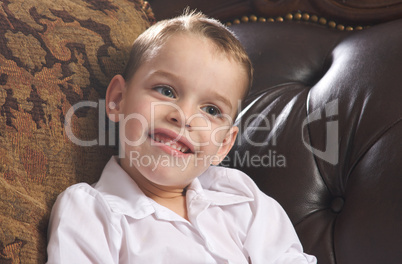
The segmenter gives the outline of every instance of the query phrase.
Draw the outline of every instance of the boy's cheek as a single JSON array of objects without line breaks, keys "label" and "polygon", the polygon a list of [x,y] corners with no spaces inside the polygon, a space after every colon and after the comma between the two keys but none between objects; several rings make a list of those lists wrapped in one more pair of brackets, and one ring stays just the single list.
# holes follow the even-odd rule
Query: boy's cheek
[{"label": "boy's cheek", "polygon": [[211,134],[211,144],[212,144],[216,147],[221,147],[224,142],[229,132],[229,130],[228,126],[223,126],[225,127],[221,127],[215,128]]},{"label": "boy's cheek", "polygon": [[224,133],[221,131],[215,131],[215,133],[214,134],[214,130],[209,130],[205,131],[201,131],[197,132],[195,131],[189,132],[188,136],[187,136],[189,140],[195,147],[204,148],[212,148],[221,146],[224,136],[223,138]]},{"label": "boy's cheek", "polygon": [[147,119],[142,116],[138,114],[131,114],[121,119],[119,123],[120,139],[121,142],[138,141],[142,138],[143,138],[145,134],[144,132],[148,129],[149,125]]}]

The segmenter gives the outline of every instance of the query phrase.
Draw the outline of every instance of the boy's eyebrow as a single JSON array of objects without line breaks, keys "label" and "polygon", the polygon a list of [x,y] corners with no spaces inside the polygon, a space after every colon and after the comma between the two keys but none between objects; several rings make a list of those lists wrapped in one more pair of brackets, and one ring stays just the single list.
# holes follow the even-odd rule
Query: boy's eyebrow
[{"label": "boy's eyebrow", "polygon": [[[215,91],[212,91],[210,96],[219,101],[220,101],[226,105],[230,110],[232,109],[232,105],[231,103],[227,98],[222,95],[221,95]],[[172,77],[170,78],[178,79],[178,75],[177,77],[175,74],[165,71],[161,71],[159,70],[154,72],[150,75],[159,75],[167,77]]]}]

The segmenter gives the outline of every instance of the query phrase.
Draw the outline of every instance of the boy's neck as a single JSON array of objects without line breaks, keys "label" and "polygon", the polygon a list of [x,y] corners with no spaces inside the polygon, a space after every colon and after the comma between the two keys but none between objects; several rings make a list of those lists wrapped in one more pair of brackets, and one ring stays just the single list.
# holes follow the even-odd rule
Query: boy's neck
[{"label": "boy's neck", "polygon": [[140,189],[143,191],[145,195],[155,200],[156,199],[160,199],[167,200],[174,199],[182,197],[185,197],[186,192],[186,188],[170,188],[156,185],[150,182],[148,182],[148,184],[139,183],[134,179],[137,183]]},{"label": "boy's neck", "polygon": [[144,194],[152,199],[159,204],[171,210],[176,213],[180,216],[187,220],[188,220],[186,200],[186,189],[179,189],[175,191],[171,191],[167,192],[156,187],[151,190],[140,187]]},{"label": "boy's neck", "polygon": [[[166,207],[179,215],[188,221],[187,213],[186,196],[186,188],[165,186],[158,185],[150,181],[144,177],[137,175],[137,177],[128,171],[126,171],[130,176],[137,184],[138,186],[145,195],[152,199],[159,204]],[[120,160],[119,162],[123,169],[125,166],[123,165],[124,161]]]},{"label": "boy's neck", "polygon": [[186,196],[180,195],[173,197],[166,198],[162,198],[158,196],[150,196],[146,195],[149,197],[159,204],[171,210],[180,216],[187,220],[188,220],[186,200]]}]

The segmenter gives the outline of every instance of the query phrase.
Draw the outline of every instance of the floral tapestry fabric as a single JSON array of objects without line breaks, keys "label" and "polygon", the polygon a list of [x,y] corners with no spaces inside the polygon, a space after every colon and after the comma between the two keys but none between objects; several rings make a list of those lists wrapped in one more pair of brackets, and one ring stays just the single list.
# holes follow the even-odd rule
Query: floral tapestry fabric
[{"label": "floral tapestry fabric", "polygon": [[[107,124],[102,103],[108,83],[114,74],[121,72],[128,57],[130,46],[137,36],[154,22],[153,14],[147,2],[134,0],[0,0],[0,263],[44,263],[46,259],[46,229],[51,208],[58,194],[68,186],[81,181],[91,183],[97,180],[105,164],[116,151],[115,140],[107,140]],[[85,107],[77,107],[81,102]]]}]

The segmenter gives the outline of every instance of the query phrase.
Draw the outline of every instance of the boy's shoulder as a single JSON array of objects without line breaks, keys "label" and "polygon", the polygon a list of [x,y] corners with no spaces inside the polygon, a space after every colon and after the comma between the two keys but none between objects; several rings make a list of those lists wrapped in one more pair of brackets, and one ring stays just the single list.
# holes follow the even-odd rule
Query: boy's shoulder
[{"label": "boy's shoulder", "polygon": [[101,194],[100,196],[100,192],[91,185],[87,183],[81,182],[82,183],[77,183],[68,187],[62,192],[58,195],[57,200],[63,200],[74,201],[72,202],[77,201],[77,203],[84,201],[88,201],[88,199],[99,200],[103,201],[103,198]]},{"label": "boy's shoulder", "polygon": [[57,215],[69,218],[70,216],[80,214],[90,214],[101,208],[104,216],[109,220],[111,216],[111,211],[109,207],[108,203],[103,195],[99,191],[89,184],[81,182],[70,186],[59,194],[53,206],[52,211],[52,215]]},{"label": "boy's shoulder", "polygon": [[93,197],[97,196],[99,192],[95,189],[94,190],[93,186],[88,183],[84,182],[80,182],[72,185],[66,188],[61,194],[72,194],[81,193],[85,194],[89,196],[93,196]]}]

